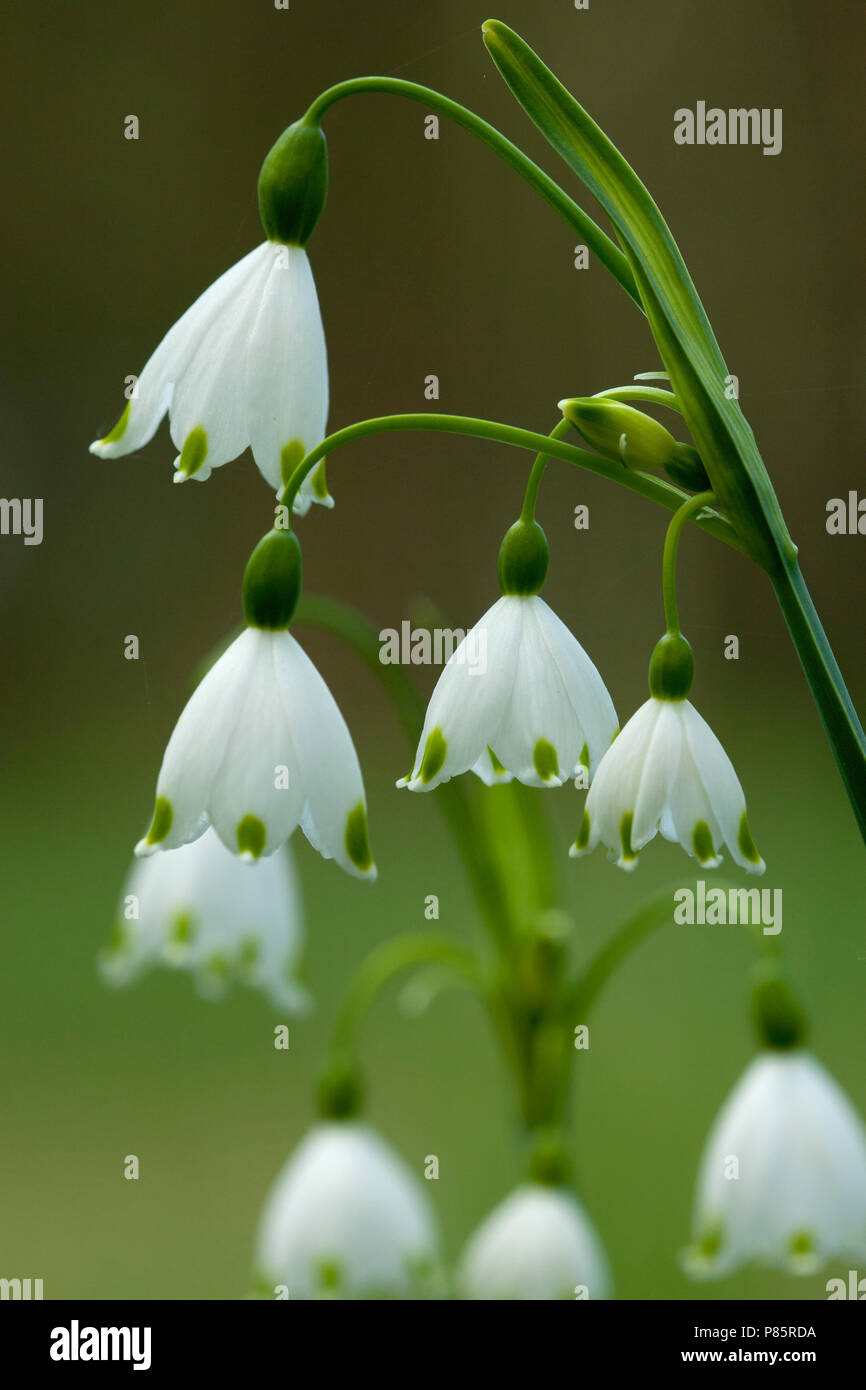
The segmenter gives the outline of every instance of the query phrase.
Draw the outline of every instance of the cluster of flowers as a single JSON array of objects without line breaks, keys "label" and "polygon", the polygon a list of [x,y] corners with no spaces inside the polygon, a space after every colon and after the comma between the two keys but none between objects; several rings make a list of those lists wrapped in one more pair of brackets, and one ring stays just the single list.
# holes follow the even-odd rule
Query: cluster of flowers
[{"label": "cluster of flowers", "polygon": [[[205,993],[217,994],[233,974],[260,988],[281,1008],[302,1009],[307,997],[297,975],[304,931],[287,841],[299,825],[315,849],[361,879],[376,877],[368,840],[364,786],[351,734],[327,686],[288,629],[294,605],[266,600],[247,607],[248,626],[208,671],[179,718],[159,772],[154,815],[126,887],[116,937],[101,959],[106,979],[125,982],[155,960],[192,969]],[[590,789],[572,853],[581,856],[603,842],[618,865],[629,870],[658,831],[708,868],[720,864],[722,847],[749,873],[765,868],[748,831],[744,793],[727,755],[680,685],[651,684],[651,696],[617,735],[618,719],[602,678],[580,644],[539,595],[547,560],[530,583],[512,562],[527,533],[500,554],[501,595],[464,642],[488,652],[487,671],[475,673],[459,648],[447,663],[431,698],[413,767],[398,785],[425,792],[470,769],[487,784],[508,780],[550,789],[578,777]],[[90,447],[100,457],[116,457],[144,446],[168,411],[177,450],[175,480],[202,479],[250,446],[263,477],[278,490],[325,433],[329,389],[324,334],[303,235],[289,234],[262,205],[268,240],[221,277],[177,322],[151,357],[117,426]],[[720,1272],[755,1257],[798,1269],[843,1252],[866,1260],[866,1142],[861,1122],[829,1077],[802,1047],[763,1052],[737,1087],[708,1142],[698,1196],[690,1268]],[[404,1295],[441,1290],[438,1239],[423,1186],[379,1137],[356,1118],[328,1119],[308,1136],[278,1179],[263,1216],[257,1259],[259,1288],[286,1286],[291,1297]],[[517,1189],[483,1223],[464,1252],[455,1286],[464,1297],[536,1299],[609,1296],[612,1287],[605,1253],[584,1210],[565,1185],[532,1181]],[[332,503],[319,472],[305,479],[294,499],[295,511]],[[724,1181],[723,1159],[739,1154],[740,1180]]]},{"label": "cluster of flowers", "polygon": [[[271,1299],[285,1288],[291,1298],[441,1297],[448,1290],[465,1299],[551,1300],[604,1299],[614,1294],[610,1268],[602,1243],[581,1203],[566,1185],[531,1180],[516,1188],[485,1218],[469,1240],[451,1281],[444,1275],[432,1209],[423,1182],[370,1127],[357,1120],[323,1122],[306,1137],[275,1182],[262,1216],[256,1258],[256,1292]],[[695,1201],[692,1244],[682,1255],[683,1268],[693,1277],[718,1278],[752,1262],[793,1274],[812,1274],[834,1257],[866,1261],[866,1131],[857,1113],[831,1077],[805,1048],[762,1051],[749,1067],[722,1109],[705,1146]],[[729,1171],[735,1154],[739,1173]]]}]

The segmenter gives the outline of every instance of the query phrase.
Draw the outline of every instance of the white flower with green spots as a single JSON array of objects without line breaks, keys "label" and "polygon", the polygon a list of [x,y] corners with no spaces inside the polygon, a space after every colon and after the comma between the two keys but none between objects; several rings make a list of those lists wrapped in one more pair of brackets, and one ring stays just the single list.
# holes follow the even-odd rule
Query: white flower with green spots
[{"label": "white flower with green spots", "polygon": [[607,1299],[610,1295],[612,1282],[607,1258],[590,1220],[574,1194],[568,1188],[531,1182],[518,1187],[484,1220],[467,1245],[460,1263],[459,1286],[464,1297],[474,1300],[544,1300]]},{"label": "white flower with green spots", "polygon": [[[207,478],[212,470],[239,456],[249,445],[263,478],[278,492],[299,460],[321,441],[325,433],[328,407],[328,372],[324,333],[314,281],[305,248],[267,241],[253,250],[212,284],[171,328],[144,367],[120,420],[106,436],[90,445],[91,453],[109,459],[137,451],[151,439],[167,410],[170,416],[171,435],[178,452],[174,482]],[[322,472],[306,478],[295,502],[295,511],[306,512],[313,501],[332,506]]]},{"label": "white flower with green spots", "polygon": [[584,813],[571,856],[582,857],[602,842],[617,865],[628,870],[635,868],[639,852],[659,831],[670,841],[678,843],[705,868],[715,868],[722,862],[721,847],[726,844],[735,862],[746,871],[761,875],[766,867],[754,845],[748,825],[745,798],[733,766],[712,730],[688,700],[651,697],[629,720],[600,763],[588,793]]},{"label": "white flower with green spots", "polygon": [[317,1124],[290,1158],[270,1191],[261,1219],[255,1260],[256,1290],[263,1297],[274,1297],[275,1288],[287,1288],[290,1300],[325,1298],[354,1300],[378,1298],[413,1298],[429,1294],[438,1267],[438,1241],[434,1216],[422,1184],[395,1151],[371,1128],[359,1120],[335,1120]]},{"label": "white flower with green spots", "polygon": [[220,998],[234,979],[260,991],[278,1008],[298,1013],[309,1007],[308,995],[295,977],[304,937],[302,908],[293,860],[288,847],[251,868],[227,851],[211,828],[193,843],[134,863],[124,886],[112,939],[98,958],[103,980],[112,985],[129,985],[156,964],[191,972],[201,993],[209,998]]},{"label": "white flower with green spots", "polygon": [[693,1244],[683,1257],[690,1274],[707,1277],[724,1275],[749,1262],[773,1265],[792,1273],[810,1274],[831,1258],[845,1258],[866,1265],[866,1130],[860,1117],[832,1077],[807,1050],[795,1049],[763,1052],[751,1063],[725,1104],[711,1132],[701,1162],[693,1222]]},{"label": "white flower with green spots", "polygon": [[541,597],[509,594],[500,598],[465,637],[445,665],[430,700],[412,772],[396,784],[424,792],[470,769],[488,784],[515,779],[534,787],[559,787],[583,768],[590,775],[616,733],[617,718],[613,703],[596,668],[573,635]]},{"label": "white flower with green spots", "polygon": [[204,677],[184,709],[167,746],[157,784],[155,811],[150,829],[135,851],[140,855],[171,849],[197,839],[211,823],[225,846],[249,862],[274,853],[300,824],[309,842],[326,858],[333,858],[348,872],[371,881],[376,875],[368,843],[364,787],[355,748],[340,711],[318,671],[289,632],[249,627],[231,644]]}]

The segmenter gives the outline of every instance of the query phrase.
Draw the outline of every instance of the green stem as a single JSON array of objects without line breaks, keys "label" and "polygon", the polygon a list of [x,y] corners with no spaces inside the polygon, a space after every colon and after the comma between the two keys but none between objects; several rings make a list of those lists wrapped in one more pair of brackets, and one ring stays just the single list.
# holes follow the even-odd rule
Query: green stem
[{"label": "green stem", "polygon": [[339,100],[362,93],[389,93],[418,102],[447,117],[477,137],[495,152],[556,210],[576,232],[643,312],[643,307],[632,272],[622,251],[558,184],[494,127],[468,109],[434,90],[412,82],[384,76],[369,76],[344,81],[328,89],[317,98],[306,113],[305,121],[319,123],[327,110]]},{"label": "green stem", "polygon": [[866,738],[861,724],[797,562],[793,559],[770,575],[772,583],[840,772],[862,837],[866,842]]},{"label": "green stem", "polygon": [[332,1050],[338,1052],[354,1053],[365,1018],[379,994],[395,976],[404,970],[418,965],[434,963],[452,972],[480,991],[481,985],[477,962],[473,953],[469,948],[443,934],[411,933],[391,938],[384,942],[365,959],[343,996],[332,1035]]},{"label": "green stem", "polygon": [[594,393],[593,399],[601,399],[629,401],[633,400],[653,404],[661,405],[681,413],[680,403],[675,393],[665,389],[656,387],[627,385]]},{"label": "green stem", "polygon": [[[528,480],[521,512],[521,520],[528,523],[534,521],[537,499],[541,481],[549,459],[549,454],[540,451],[536,456]],[[550,433],[549,438],[556,440],[563,440],[572,430],[571,422],[562,418]]]},{"label": "green stem", "polygon": [[669,525],[665,539],[662,566],[662,588],[667,634],[677,634],[680,632],[676,590],[676,565],[679,543],[685,524],[705,507],[712,507],[716,500],[713,491],[706,491],[693,496],[679,508]]},{"label": "green stem", "polygon": [[[290,509],[302,481],[321,460],[342,445],[367,436],[388,432],[417,430],[449,433],[499,442],[556,458],[609,479],[675,512],[690,499],[690,495],[672,484],[646,473],[625,469],[622,465],[566,443],[535,432],[504,424],[470,417],[429,413],[376,417],[347,426],[324,439],[297,465],[280,495],[280,502]],[[696,522],[701,528],[744,554],[748,554],[746,547],[727,520],[716,512]]]},{"label": "green stem", "polygon": [[[673,903],[675,890],[672,886],[664,893],[658,895],[622,924],[610,939],[596,954],[573,987],[570,996],[571,1017],[584,1023],[607,982],[636,947],[657,929],[673,923]],[[778,957],[780,949],[775,939],[766,938],[750,924],[744,924],[760,957]],[[720,880],[719,887],[735,887],[738,885]]]}]

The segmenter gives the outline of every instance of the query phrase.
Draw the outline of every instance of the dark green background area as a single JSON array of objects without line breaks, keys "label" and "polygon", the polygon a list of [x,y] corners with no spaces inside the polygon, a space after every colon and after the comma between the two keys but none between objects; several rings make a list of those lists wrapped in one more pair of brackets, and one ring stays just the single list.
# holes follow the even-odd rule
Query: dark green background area
[{"label": "dark green background area", "polygon": [[[0,537],[2,937],[0,941],[0,1275],[44,1278],[47,1297],[236,1297],[246,1292],[255,1222],[267,1186],[309,1120],[309,1095],[340,989],[367,949],[396,931],[423,925],[424,896],[438,893],[444,930],[473,931],[470,897],[435,801],[394,791],[408,749],[376,683],[332,638],[301,634],[346,713],[366,772],[378,885],[360,886],[298,844],[309,919],[309,972],[319,1011],[293,1028],[290,1053],[274,1052],[269,1005],[244,992],[217,1006],[198,1001],[187,978],[156,974],[125,994],[106,993],[94,973],[134,842],[146,824],[158,765],[196,662],[239,621],[241,566],[269,521],[272,496],[247,455],[199,485],[174,488],[166,427],[134,458],[99,462],[86,449],[121,413],[123,385],[194,296],[260,239],[254,190],[259,163],[273,140],[326,84],[378,71],[434,85],[488,117],[571,188],[568,175],[522,118],[480,44],[484,11],[468,3],[255,3],[7,7],[3,63],[6,331],[2,348],[2,494],[46,499],[42,547]],[[524,33],[634,163],[665,211],[708,309],[801,552],[804,571],[856,701],[865,704],[861,601],[863,537],[827,537],[825,502],[863,484],[862,107],[863,5],[621,3],[514,0],[496,13]],[[574,234],[494,156],[443,121],[437,143],[423,139],[425,108],[370,95],[330,112],[331,195],[310,248],[329,341],[333,428],[380,412],[425,410],[424,376],[440,375],[440,407],[549,430],[563,394],[588,394],[658,365],[645,323],[602,268],[573,269]],[[681,613],[698,661],[694,699],[735,758],[771,887],[784,889],[784,944],[815,1012],[814,1047],[863,1112],[864,852],[778,611],[762,575],[709,537],[688,534],[681,549]],[[578,1094],[575,1152],[581,1190],[607,1246],[623,1298],[691,1297],[675,1256],[688,1237],[692,1183],[707,1126],[751,1055],[745,989],[751,946],[738,927],[669,927],[633,956],[598,1005],[588,1054],[575,1054]],[[381,626],[397,626],[424,593],[464,628],[496,597],[495,551],[519,505],[528,457],[477,441],[394,435],[352,445],[329,468],[336,509],[300,525],[309,589],[353,600]],[[425,1154],[439,1154],[438,1203],[448,1256],[521,1173],[509,1084],[475,1005],[465,994],[445,995],[418,1021],[400,1016],[395,989],[375,1009],[366,1044],[373,1118],[420,1172]],[[642,499],[556,464],[544,482],[538,513],[553,546],[547,597],[598,663],[624,719],[644,697],[646,662],[662,621],[658,577],[665,516]],[[561,848],[562,901],[576,915],[581,959],[656,887],[693,882],[692,864],[675,847],[653,845],[631,878],[595,859],[567,861],[583,798],[570,789],[537,796]],[[784,108],[784,152],[674,145],[673,111],[697,103]],[[755,1272],[698,1289],[711,1297],[821,1297],[832,1270],[806,1281]],[[123,1180],[125,1154],[140,1156],[141,1181]],[[140,636],[141,661],[123,660],[123,638]],[[723,637],[740,636],[740,661],[723,660]],[[576,504],[590,506],[590,531],[573,530]],[[141,119],[138,143],[122,138],[128,113]]]}]

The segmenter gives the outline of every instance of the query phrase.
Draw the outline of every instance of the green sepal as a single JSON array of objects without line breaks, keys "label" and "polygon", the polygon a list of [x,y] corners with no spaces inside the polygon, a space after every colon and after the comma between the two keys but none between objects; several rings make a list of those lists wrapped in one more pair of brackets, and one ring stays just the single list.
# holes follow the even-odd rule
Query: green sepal
[{"label": "green sepal", "polygon": [[520,519],[507,530],[499,551],[497,570],[501,590],[504,595],[529,596],[537,594],[544,585],[549,566],[549,548],[544,531],[537,522]]},{"label": "green sepal", "polygon": [[638,469],[666,469],[677,462],[677,441],[667,428],[652,417],[630,405],[597,397],[567,399],[559,402],[559,407],[565,417],[592,448],[600,454]]},{"label": "green sepal", "polygon": [[293,531],[272,529],[256,546],[247,564],[243,578],[242,595],[244,615],[249,626],[270,630],[284,630],[289,627],[301,594],[303,565],[300,545]]},{"label": "green sepal", "polygon": [[317,1109],[322,1118],[333,1120],[348,1120],[356,1117],[363,1109],[364,1089],[360,1069],[354,1060],[346,1055],[340,1054],[329,1059],[319,1076],[316,1091]]},{"label": "green sepal", "polygon": [[805,1045],[809,1030],[808,1017],[778,959],[762,961],[755,969],[752,999],[752,1015],[761,1046],[775,1050],[787,1050]]},{"label": "green sepal", "polygon": [[679,701],[686,698],[692,686],[694,675],[694,658],[690,644],[682,634],[668,632],[660,639],[653,651],[649,667],[649,692],[656,699]]},{"label": "green sepal", "polygon": [[699,454],[692,446],[677,442],[673,457],[664,467],[671,480],[680,486],[697,493],[711,490],[711,484]]},{"label": "green sepal", "polygon": [[262,224],[269,240],[291,245],[304,246],[312,234],[325,203],[328,185],[328,162],[325,136],[321,126],[304,118],[292,124],[278,139],[264,160],[258,180],[258,200]]},{"label": "green sepal", "polygon": [[571,1160],[563,1142],[562,1134],[557,1129],[542,1129],[534,1135],[529,1158],[529,1176],[531,1181],[548,1186],[562,1186],[569,1181],[571,1170]]}]

